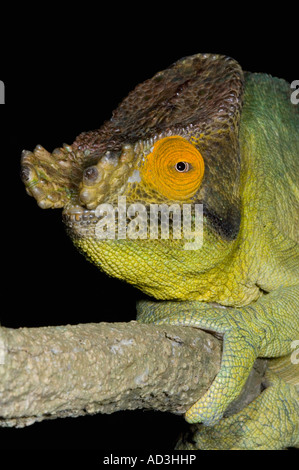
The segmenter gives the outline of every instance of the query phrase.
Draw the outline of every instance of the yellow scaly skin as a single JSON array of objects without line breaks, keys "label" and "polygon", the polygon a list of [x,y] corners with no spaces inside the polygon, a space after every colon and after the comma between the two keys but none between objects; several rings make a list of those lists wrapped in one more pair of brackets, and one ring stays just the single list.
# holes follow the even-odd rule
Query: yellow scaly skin
[{"label": "yellow scaly skin", "polygon": [[[74,207],[78,200],[71,200],[60,191],[61,204],[55,201],[55,207],[64,206],[66,217],[72,212],[72,221],[67,220],[74,243],[90,260],[109,274],[131,283],[157,300],[140,302],[138,306],[138,321],[145,322],[166,323],[198,327],[223,335],[224,343],[221,369],[207,393],[191,407],[185,416],[188,422],[197,423],[191,443],[183,440],[178,448],[193,449],[277,449],[299,445],[299,372],[297,364],[292,364],[288,377],[283,377],[279,367],[267,374],[267,388],[256,400],[239,413],[227,418],[223,417],[228,406],[240,393],[257,357],[282,357],[291,353],[293,341],[299,339],[299,238],[298,233],[299,113],[290,102],[289,86],[285,82],[262,74],[246,74],[240,123],[237,110],[230,126],[211,132],[202,128],[178,134],[193,144],[203,155],[207,169],[202,183],[195,196],[179,202],[202,201],[220,213],[223,207],[229,207],[229,213],[240,212],[240,225],[236,221],[239,216],[232,216],[228,223],[232,230],[218,229],[208,214],[204,217],[204,245],[199,251],[185,251],[181,240],[98,240],[84,224],[79,227],[74,221]],[[115,202],[117,195],[125,195],[129,203],[142,201],[146,204],[177,201],[153,190],[142,169],[150,160],[148,156],[153,152],[152,143],[147,147],[144,139],[142,145],[124,147],[121,154],[127,171],[126,184],[112,190],[116,178],[112,174],[110,189],[103,182],[103,177],[88,175],[79,187],[79,204],[92,211],[100,201]],[[36,157],[36,153],[24,156],[25,164],[32,164],[34,179],[26,169],[25,179],[28,191],[36,197],[41,207],[49,207],[54,183],[43,173],[43,185],[52,183],[48,193],[40,193]],[[209,199],[212,175],[217,165],[218,181],[227,175],[215,161],[215,141],[217,151],[224,154],[222,162],[224,166],[230,158],[236,163],[240,154],[240,182],[235,173],[231,181],[217,189],[217,197]],[[96,167],[106,176],[115,164],[107,160]],[[178,63],[189,80],[191,59],[187,58]],[[78,159],[82,157],[84,146],[72,145],[73,152],[79,152]],[[127,182],[134,169],[139,172],[135,183]],[[231,62],[236,74],[242,74],[235,62]],[[117,166],[117,179],[124,171]],[[222,64],[222,56],[215,57]],[[199,60],[207,60],[199,55]]]}]

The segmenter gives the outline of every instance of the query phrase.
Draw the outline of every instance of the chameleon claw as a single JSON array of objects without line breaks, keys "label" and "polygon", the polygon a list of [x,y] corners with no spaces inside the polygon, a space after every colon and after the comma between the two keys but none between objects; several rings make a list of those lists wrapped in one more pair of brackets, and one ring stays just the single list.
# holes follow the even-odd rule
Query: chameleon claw
[{"label": "chameleon claw", "polygon": [[209,401],[206,401],[204,397],[197,402],[186,412],[185,416],[185,420],[190,424],[201,423],[207,426],[213,426],[219,422],[223,416],[224,410],[221,409],[221,407],[215,411],[213,411],[213,406],[212,408],[211,403],[209,407]]}]

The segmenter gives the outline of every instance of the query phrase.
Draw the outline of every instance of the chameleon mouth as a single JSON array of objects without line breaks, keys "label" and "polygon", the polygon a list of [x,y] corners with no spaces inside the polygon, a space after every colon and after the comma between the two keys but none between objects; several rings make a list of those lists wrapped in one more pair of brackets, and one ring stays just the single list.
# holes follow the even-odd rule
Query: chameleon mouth
[{"label": "chameleon mouth", "polygon": [[73,239],[88,237],[94,238],[96,235],[96,225],[100,219],[96,215],[94,210],[88,209],[76,203],[72,204],[69,204],[64,207],[62,214],[62,219],[67,231],[68,235]]},{"label": "chameleon mouth", "polygon": [[[68,205],[63,209],[62,215],[63,221],[66,226],[68,231],[71,236],[81,236],[96,237],[96,232],[95,228],[97,223],[102,219],[103,215],[96,215],[96,209],[88,209],[78,204]],[[118,226],[118,210],[116,207],[114,211],[115,230],[117,234]],[[125,223],[128,224],[135,217],[126,214]]]},{"label": "chameleon mouth", "polygon": [[73,228],[78,225],[85,225],[87,226],[91,224],[96,224],[99,219],[95,214],[95,210],[90,210],[83,207],[79,205],[72,205],[64,210],[62,214],[64,223],[66,224],[68,228]]}]

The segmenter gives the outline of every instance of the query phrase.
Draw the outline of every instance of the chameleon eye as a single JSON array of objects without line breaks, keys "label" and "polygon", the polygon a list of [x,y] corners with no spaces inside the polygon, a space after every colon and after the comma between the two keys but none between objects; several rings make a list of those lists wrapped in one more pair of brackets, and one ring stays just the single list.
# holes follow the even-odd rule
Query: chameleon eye
[{"label": "chameleon eye", "polygon": [[175,167],[177,171],[182,173],[187,172],[189,171],[189,167],[190,167],[189,163],[185,162],[178,162],[175,166]]},{"label": "chameleon eye", "polygon": [[198,149],[185,138],[178,136],[172,136],[161,139],[155,143],[152,152],[147,157],[141,170],[143,180],[145,184],[151,187],[164,196],[171,200],[178,200],[185,201],[193,197],[199,188],[204,174],[204,161],[202,156]]}]

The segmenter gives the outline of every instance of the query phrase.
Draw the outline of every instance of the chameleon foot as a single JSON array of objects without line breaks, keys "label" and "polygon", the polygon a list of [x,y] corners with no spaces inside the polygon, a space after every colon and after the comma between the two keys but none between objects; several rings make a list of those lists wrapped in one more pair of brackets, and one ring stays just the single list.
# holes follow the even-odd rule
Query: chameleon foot
[{"label": "chameleon foot", "polygon": [[266,376],[269,386],[263,391],[259,397],[238,413],[227,418],[222,419],[221,422],[212,427],[207,427],[201,424],[192,426],[193,436],[186,439],[183,438],[177,445],[177,449],[226,450],[241,450],[245,449],[258,450],[269,450],[282,449],[299,445],[299,432],[298,421],[299,413],[298,400],[299,396],[294,385],[288,384],[271,372],[268,372]]},{"label": "chameleon foot", "polygon": [[188,410],[184,418],[190,423],[203,423],[211,427],[220,420],[229,404],[240,394],[256,359],[258,355],[257,342],[260,336],[255,328],[241,328],[238,324],[238,313],[233,309],[213,308],[207,304],[199,302],[186,302],[182,303],[170,302],[146,302],[138,303],[138,320],[142,322],[153,322],[157,324],[166,324],[164,323],[197,327],[223,335],[223,350],[221,368],[207,393]]}]

